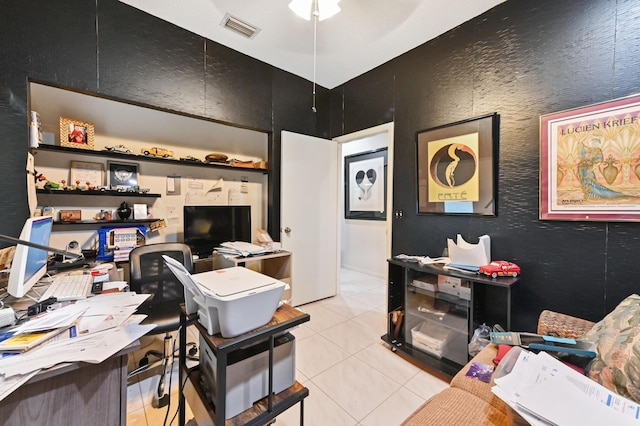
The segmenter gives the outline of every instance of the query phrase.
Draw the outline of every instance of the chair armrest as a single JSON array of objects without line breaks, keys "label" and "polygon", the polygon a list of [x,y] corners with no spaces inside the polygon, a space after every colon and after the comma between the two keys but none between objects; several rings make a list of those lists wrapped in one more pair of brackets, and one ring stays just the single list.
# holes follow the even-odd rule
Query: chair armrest
[{"label": "chair armrest", "polygon": [[568,315],[547,310],[544,310],[540,315],[538,323],[537,333],[543,335],[555,335],[568,338],[578,338],[591,329],[595,323],[587,320]]}]

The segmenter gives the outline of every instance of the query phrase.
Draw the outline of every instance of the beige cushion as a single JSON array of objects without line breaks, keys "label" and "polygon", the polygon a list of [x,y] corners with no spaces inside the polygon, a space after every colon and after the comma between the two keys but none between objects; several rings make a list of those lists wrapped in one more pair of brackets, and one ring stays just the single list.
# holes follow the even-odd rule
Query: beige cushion
[{"label": "beige cushion", "polygon": [[592,329],[583,335],[582,339],[595,342],[598,355],[592,362],[587,370],[590,378],[611,390],[640,403],[640,296],[633,294],[625,299],[610,313],[602,320],[594,325]]},{"label": "beige cushion", "polygon": [[486,383],[478,379],[466,376],[467,372],[471,366],[471,362],[475,362],[490,365],[494,365],[493,360],[497,355],[497,346],[491,343],[480,352],[455,375],[450,384],[453,387],[464,390],[489,403],[495,408],[502,412],[507,412],[507,405],[490,391],[494,382]]},{"label": "beige cushion", "polygon": [[401,424],[404,426],[415,426],[454,425],[475,426],[498,425],[505,425],[509,424],[508,416],[490,404],[468,392],[457,388],[450,387],[444,390],[427,401]]}]

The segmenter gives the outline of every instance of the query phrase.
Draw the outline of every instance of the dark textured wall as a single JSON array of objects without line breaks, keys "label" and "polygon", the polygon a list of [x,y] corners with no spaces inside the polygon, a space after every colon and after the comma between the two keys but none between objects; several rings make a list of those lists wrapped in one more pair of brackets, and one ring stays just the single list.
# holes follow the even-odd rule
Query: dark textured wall
[{"label": "dark textured wall", "polygon": [[270,171],[268,203],[269,231],[275,236],[279,235],[280,130],[288,130],[315,136],[329,137],[329,90],[318,87],[318,114],[311,112],[311,83],[305,80],[196,35],[114,0],[58,0],[54,2],[1,0],[0,14],[7,24],[0,27],[0,135],[3,154],[0,158],[0,167],[3,171],[3,183],[0,187],[0,198],[6,201],[0,205],[0,233],[17,235],[28,213],[25,191],[25,164],[28,147],[28,79],[102,95],[165,110],[207,118],[245,128],[263,131],[269,133]]},{"label": "dark textured wall", "polygon": [[[485,232],[492,237],[493,257],[513,260],[523,266],[523,279],[516,295],[514,322],[517,329],[533,330],[540,310],[549,308],[596,320],[614,307],[623,297],[638,290],[635,280],[640,268],[634,254],[640,251],[638,223],[565,222],[538,220],[539,115],[604,101],[640,92],[638,79],[640,28],[640,8],[635,0],[536,1],[511,0],[425,44],[330,91],[318,88],[318,114],[311,113],[311,83],[200,37],[113,0],[60,0],[56,2],[1,0],[0,13],[6,24],[0,27],[0,125],[3,183],[0,187],[0,233],[16,234],[27,214],[24,178],[24,165],[27,149],[28,78],[270,132],[270,176],[269,213],[271,231],[279,229],[280,131],[285,130],[322,137],[332,137],[395,121],[394,209],[405,211],[404,219],[393,221],[393,253],[438,255],[449,238],[459,233],[472,242]],[[500,142],[497,150],[498,170],[497,218],[416,215],[416,131],[493,112],[500,114]]]},{"label": "dark textured wall", "polygon": [[[637,1],[615,0],[555,1],[510,0],[484,14],[332,91],[331,103],[334,108],[344,103],[343,112],[333,111],[331,127],[334,135],[356,131],[393,119],[395,123],[394,210],[405,210],[404,219],[393,221],[393,253],[440,255],[447,239],[459,233],[474,243],[484,233],[491,235],[493,258],[514,260],[524,270],[514,306],[514,324],[517,329],[535,330],[538,313],[544,309],[554,309],[597,321],[626,296],[640,290],[636,280],[640,270],[636,257],[640,250],[640,232],[638,223],[566,222],[538,220],[539,130],[540,115],[608,100],[640,92],[638,73],[640,58],[637,47],[640,40],[640,7]],[[416,132],[493,112],[500,114],[500,138],[498,152],[498,173],[497,218],[416,215]]]}]

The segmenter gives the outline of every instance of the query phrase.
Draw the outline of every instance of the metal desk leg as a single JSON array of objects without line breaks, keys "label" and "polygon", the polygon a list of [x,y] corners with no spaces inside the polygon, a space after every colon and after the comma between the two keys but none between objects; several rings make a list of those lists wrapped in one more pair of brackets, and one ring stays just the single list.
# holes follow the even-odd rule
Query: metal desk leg
[{"label": "metal desk leg", "polygon": [[511,331],[512,330],[511,325],[511,314],[512,294],[511,287],[510,285],[507,289],[507,322],[506,327],[507,325],[507,331]]},{"label": "metal desk leg", "polygon": [[304,399],[301,399],[300,404],[300,425],[303,426],[304,422]]},{"label": "metal desk leg", "polygon": [[268,368],[268,411],[270,414],[273,410],[273,379],[274,345],[274,336],[270,335],[269,339]]},{"label": "metal desk leg", "polygon": [[185,398],[182,390],[184,382],[186,378],[184,374],[184,368],[186,368],[186,345],[187,323],[187,319],[184,313],[180,313],[180,320],[179,343],[179,415],[178,424],[181,426],[185,426]]},{"label": "metal desk leg", "polygon": [[216,384],[218,391],[215,396],[215,409],[216,425],[224,425],[226,420],[226,406],[227,370],[227,352],[223,350],[216,353],[216,372],[217,384]]}]

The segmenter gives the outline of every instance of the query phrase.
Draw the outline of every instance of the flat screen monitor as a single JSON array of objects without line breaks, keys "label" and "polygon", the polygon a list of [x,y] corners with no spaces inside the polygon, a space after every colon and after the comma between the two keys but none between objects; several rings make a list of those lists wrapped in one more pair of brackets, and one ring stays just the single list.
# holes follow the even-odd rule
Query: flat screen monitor
[{"label": "flat screen monitor", "polygon": [[[49,251],[20,244],[17,244],[13,260],[11,264],[7,290],[9,294],[15,297],[23,297],[42,276],[46,273],[47,269],[48,252]],[[19,239],[44,246],[48,246],[52,228],[53,220],[52,216],[45,216],[41,217],[35,217],[27,219],[20,234]]]},{"label": "flat screen monitor", "polygon": [[184,241],[191,249],[192,253],[201,257],[208,257],[212,255],[213,250],[222,243],[232,241],[240,241],[251,242],[251,206],[184,206]]}]

